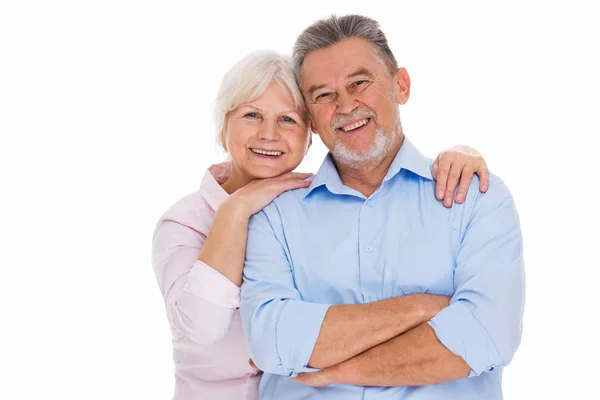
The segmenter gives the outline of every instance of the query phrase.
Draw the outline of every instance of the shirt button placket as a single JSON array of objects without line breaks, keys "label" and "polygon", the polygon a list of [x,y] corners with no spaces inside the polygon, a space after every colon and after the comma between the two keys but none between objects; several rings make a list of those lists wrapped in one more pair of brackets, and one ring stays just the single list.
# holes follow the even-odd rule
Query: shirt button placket
[{"label": "shirt button placket", "polygon": [[372,227],[373,229],[372,200],[369,199],[364,202],[363,207],[361,207],[360,222],[359,247],[360,245],[360,267],[361,289],[365,302],[371,302],[377,300],[377,298],[372,291],[371,287],[374,280],[375,269],[373,264],[373,255],[372,257],[373,248],[371,243],[373,236]]}]

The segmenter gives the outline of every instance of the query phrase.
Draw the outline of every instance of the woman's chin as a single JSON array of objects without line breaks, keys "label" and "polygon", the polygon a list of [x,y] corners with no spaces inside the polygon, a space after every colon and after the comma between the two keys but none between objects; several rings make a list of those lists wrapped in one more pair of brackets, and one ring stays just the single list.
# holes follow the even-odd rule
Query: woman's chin
[{"label": "woman's chin", "polygon": [[273,178],[281,175],[292,170],[293,169],[278,168],[263,166],[259,167],[251,168],[251,170],[247,171],[248,175],[253,177],[253,179],[262,179]]}]

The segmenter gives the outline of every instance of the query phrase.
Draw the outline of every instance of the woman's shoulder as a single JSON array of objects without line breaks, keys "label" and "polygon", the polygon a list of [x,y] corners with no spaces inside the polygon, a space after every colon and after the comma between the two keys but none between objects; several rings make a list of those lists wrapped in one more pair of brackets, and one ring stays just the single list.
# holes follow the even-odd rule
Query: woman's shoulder
[{"label": "woman's shoulder", "polygon": [[206,234],[211,224],[214,217],[214,213],[207,200],[203,195],[199,189],[182,197],[171,205],[162,215],[157,224],[157,228],[165,222],[169,221],[189,227],[201,233]]},{"label": "woman's shoulder", "polygon": [[228,195],[220,185],[229,178],[231,167],[229,162],[211,165],[205,172],[198,190],[182,197],[171,205],[160,218],[157,225],[157,229],[163,222],[168,221],[189,227],[203,234],[207,234],[214,218],[215,211]]}]

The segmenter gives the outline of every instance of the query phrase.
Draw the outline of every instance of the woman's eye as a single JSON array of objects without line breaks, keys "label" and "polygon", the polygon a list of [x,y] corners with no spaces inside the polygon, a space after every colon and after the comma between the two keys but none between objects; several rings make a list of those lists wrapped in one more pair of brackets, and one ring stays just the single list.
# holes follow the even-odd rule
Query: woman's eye
[{"label": "woman's eye", "polygon": [[259,115],[255,112],[251,112],[246,114],[245,113],[244,117],[252,119],[259,118]]},{"label": "woman's eye", "polygon": [[283,122],[288,123],[294,123],[296,122],[293,118],[285,116],[285,117],[282,118]]}]

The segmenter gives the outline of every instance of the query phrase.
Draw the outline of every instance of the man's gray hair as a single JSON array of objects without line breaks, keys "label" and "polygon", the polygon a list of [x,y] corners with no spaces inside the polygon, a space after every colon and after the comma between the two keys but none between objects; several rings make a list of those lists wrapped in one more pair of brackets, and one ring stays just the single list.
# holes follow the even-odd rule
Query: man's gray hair
[{"label": "man's gray hair", "polygon": [[333,15],[330,17],[316,22],[304,30],[297,39],[293,49],[293,65],[295,78],[300,87],[300,74],[306,56],[312,51],[329,47],[337,43],[350,38],[361,38],[369,42],[373,45],[376,55],[387,67],[392,75],[399,68],[396,59],[389,46],[386,38],[380,27],[378,22],[370,18],[359,15],[348,15],[340,17]]}]

